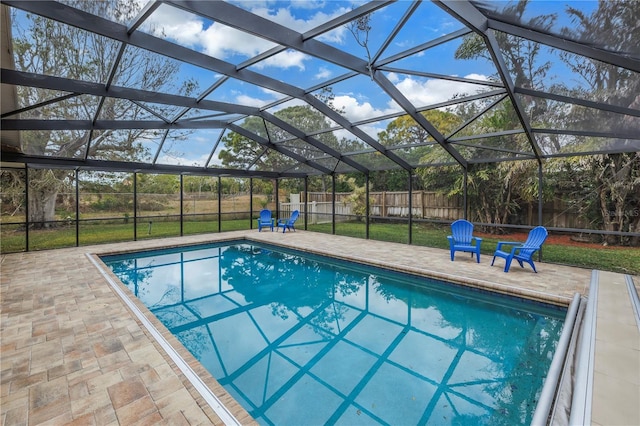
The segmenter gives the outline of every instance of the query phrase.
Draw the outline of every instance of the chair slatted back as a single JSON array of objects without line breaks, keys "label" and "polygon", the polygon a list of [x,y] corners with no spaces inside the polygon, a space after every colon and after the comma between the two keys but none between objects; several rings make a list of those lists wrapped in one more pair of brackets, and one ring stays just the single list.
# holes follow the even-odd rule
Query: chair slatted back
[{"label": "chair slatted back", "polygon": [[546,239],[548,235],[548,231],[543,226],[538,226],[530,231],[527,240],[523,244],[523,245],[520,249],[519,255],[522,257],[530,257],[535,251],[539,250]]},{"label": "chair slatted back", "polygon": [[454,239],[456,244],[470,244],[473,237],[473,231],[474,225],[470,222],[463,219],[459,219],[452,223],[451,226],[452,235]]},{"label": "chair slatted back", "polygon": [[294,210],[291,215],[290,218],[285,221],[285,224],[288,226],[293,226],[298,218],[299,214],[299,210]]},{"label": "chair slatted back", "polygon": [[264,209],[260,211],[260,214],[259,219],[261,223],[270,223],[272,218],[271,211],[267,209]]}]

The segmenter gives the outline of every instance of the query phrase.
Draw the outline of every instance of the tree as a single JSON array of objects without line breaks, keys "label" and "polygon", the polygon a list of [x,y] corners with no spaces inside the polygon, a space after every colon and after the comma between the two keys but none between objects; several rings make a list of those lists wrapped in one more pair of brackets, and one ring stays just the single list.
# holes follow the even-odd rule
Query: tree
[{"label": "tree", "polygon": [[357,19],[350,21],[347,25],[348,30],[349,30],[358,44],[365,49],[367,60],[367,68],[370,74],[371,79],[373,80],[372,58],[369,46],[369,35],[372,28],[370,23],[371,21],[371,14],[367,14],[357,18]]},{"label": "tree", "polygon": [[[242,169],[253,169],[271,171],[282,171],[298,167],[298,161],[286,155],[282,154],[238,133],[232,132],[224,136],[222,140],[224,147],[219,154],[219,158],[224,166]],[[341,151],[348,150],[356,146],[355,142],[345,139],[339,139],[331,132],[316,134],[320,131],[329,129],[331,124],[324,115],[307,105],[299,105],[286,108],[274,113],[275,116],[303,132],[315,134],[313,138],[326,146]],[[311,160],[318,157],[328,157],[321,150],[301,141],[283,129],[268,122],[259,117],[249,117],[240,125],[258,136]],[[329,186],[328,176],[324,175],[311,181],[309,186],[326,191]],[[324,160],[318,162],[325,164]]]},{"label": "tree", "polygon": [[[640,232],[640,152],[593,155],[574,163],[583,173],[580,180],[582,185],[594,188],[595,199],[591,206],[595,206],[600,216],[598,221],[606,231]],[[622,52],[633,52],[637,47],[637,41],[640,36],[640,2],[623,0],[616,2],[600,2],[598,7],[588,16],[578,9],[569,7],[568,12],[578,24],[578,31],[564,30],[565,35],[570,38],[597,38],[599,43],[609,49]],[[570,95],[634,109],[640,109],[640,80],[635,72],[591,59],[578,57],[564,52],[561,57],[577,76],[581,76],[587,87],[568,90]],[[638,133],[637,118],[620,114],[600,114],[591,109],[573,106],[568,117],[575,126],[585,122],[586,128],[596,121],[600,128],[632,133]],[[582,150],[602,149],[603,142],[601,138],[583,137],[576,140]],[[636,237],[628,239],[623,236],[607,235],[604,241],[610,244],[640,244],[640,238]],[[609,143],[622,150],[634,141],[613,138]],[[614,27],[624,28],[624,31],[612,31]]]},{"label": "tree", "polygon": [[[531,205],[538,196],[537,164],[516,160],[511,162],[485,163],[474,165],[468,172],[469,198],[475,214],[482,222],[499,224],[508,223],[511,216],[524,206],[528,206],[528,221],[531,222]],[[546,76],[552,62],[541,60],[541,44],[512,35],[496,31],[496,39],[510,76],[516,87],[520,87],[543,90],[547,83]],[[511,102],[503,102],[467,128],[467,132],[488,133],[517,128],[522,126]],[[465,158],[472,160],[495,155],[495,151],[485,150],[481,146],[508,150],[531,151],[530,142],[522,135],[515,135],[511,137],[489,137],[482,139],[480,146],[472,150],[463,150]],[[466,37],[455,53],[456,59],[469,59],[482,58],[492,60],[483,39],[474,33]],[[545,113],[553,116],[547,108],[545,100],[529,98],[522,98],[522,106],[528,113],[533,121],[546,119]],[[555,21],[555,15],[539,15],[529,20],[528,24],[543,31],[550,31]],[[513,16],[517,20],[523,20],[529,0],[522,0],[505,7],[504,13]],[[462,188],[460,182],[456,188]]]},{"label": "tree", "polygon": [[[402,145],[410,147],[403,150],[404,157],[410,164],[420,164],[425,160],[429,162],[446,162],[451,161],[451,157],[438,146],[425,129],[418,125],[410,115],[404,115],[390,122],[386,129],[378,134],[379,142],[387,147]],[[371,173],[372,190],[401,191],[407,190],[408,182],[408,174],[405,169],[391,170],[378,171]],[[457,115],[450,112],[435,110],[429,110],[421,114],[442,133],[451,133],[462,121]],[[412,189],[424,189],[426,181],[422,169],[418,169],[417,175],[422,178],[415,181]],[[435,158],[441,155],[441,158]]]},{"label": "tree", "polygon": [[[406,115],[398,118],[389,123],[386,130],[379,133],[378,137],[382,144],[388,147],[399,145],[414,146],[404,151],[406,160],[413,164],[434,163],[444,163],[452,161],[452,157],[438,145],[422,127],[418,125],[412,117]],[[428,188],[434,190],[444,190],[448,192],[453,181],[448,174],[449,169],[445,167],[430,167],[426,168],[417,168],[416,173],[419,178],[415,184],[414,189]],[[406,170],[389,170],[372,173],[373,188],[384,190],[407,190],[408,176]],[[421,114],[442,133],[447,134],[457,127],[462,121],[455,113],[438,110],[429,110]],[[459,175],[459,168],[454,166],[450,169]],[[446,175],[443,179],[443,170]]]},{"label": "tree", "polygon": [[[28,14],[18,17],[15,12],[13,19],[18,23],[14,36],[15,65],[18,70],[73,79],[106,83],[112,67],[117,65],[113,84],[152,91],[179,92],[189,96],[198,86],[194,81],[185,81],[180,88],[174,87],[179,68],[179,64],[154,54],[130,47],[126,47],[118,65],[113,63],[120,48],[119,42],[35,15]],[[28,154],[61,157],[137,161],[147,153],[142,141],[156,139],[160,132],[132,129],[123,131],[105,130],[89,132],[85,131],[27,131],[22,133],[22,151]],[[73,97],[38,108],[30,112],[36,118],[61,119],[73,118],[92,120],[96,117],[107,120],[134,119],[148,113],[138,104],[107,97],[99,110],[101,98],[84,95]],[[45,171],[31,170],[29,174],[30,189],[29,206],[29,220],[37,227],[49,226],[48,222],[55,219],[55,207],[57,195],[71,179],[69,172],[58,170]],[[115,16],[117,20],[126,21],[134,16],[136,3],[118,0],[95,2],[75,2],[85,10],[91,8],[91,12],[99,16]],[[45,89],[19,87],[18,95],[22,105],[34,105],[61,95]],[[168,107],[154,106],[155,112],[166,118],[172,113]],[[171,139],[184,138],[186,133],[170,134],[166,144],[171,144]]]}]

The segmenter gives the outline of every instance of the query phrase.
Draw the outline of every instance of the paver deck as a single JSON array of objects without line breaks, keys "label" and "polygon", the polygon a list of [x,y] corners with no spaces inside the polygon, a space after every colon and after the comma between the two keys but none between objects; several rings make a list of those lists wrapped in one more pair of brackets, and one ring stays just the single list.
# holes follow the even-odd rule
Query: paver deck
[{"label": "paver deck", "polygon": [[[136,317],[116,294],[86,254],[100,254],[242,238],[247,238],[408,271],[567,305],[575,293],[587,294],[591,274],[589,270],[539,262],[538,274],[514,265],[509,273],[503,273],[503,265],[490,266],[490,257],[482,256],[480,264],[460,253],[452,263],[447,250],[350,238],[302,231],[286,233],[258,232],[253,230],[123,243],[4,255],[1,264],[1,412],[3,425],[68,424],[130,425],[135,424],[223,424],[221,420]],[[243,424],[254,423],[247,414],[185,350],[181,354],[231,413]],[[619,351],[609,351],[614,360],[605,357],[595,370],[605,379],[618,373],[603,367],[612,362],[619,362]],[[616,407],[616,392],[594,393],[604,407]],[[638,390],[638,380],[630,380],[631,389]],[[594,414],[594,422],[603,418]],[[636,358],[627,356],[632,364]]]}]

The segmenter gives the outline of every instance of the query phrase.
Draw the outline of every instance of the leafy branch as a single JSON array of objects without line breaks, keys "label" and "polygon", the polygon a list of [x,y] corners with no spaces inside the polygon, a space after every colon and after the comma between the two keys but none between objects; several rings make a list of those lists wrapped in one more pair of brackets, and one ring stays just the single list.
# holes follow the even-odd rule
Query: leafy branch
[{"label": "leafy branch", "polygon": [[350,21],[347,27],[354,37],[357,43],[365,49],[368,63],[367,67],[372,81],[373,79],[373,74],[371,53],[369,47],[369,34],[372,28],[370,24],[371,18],[371,14],[366,14],[352,21]]}]

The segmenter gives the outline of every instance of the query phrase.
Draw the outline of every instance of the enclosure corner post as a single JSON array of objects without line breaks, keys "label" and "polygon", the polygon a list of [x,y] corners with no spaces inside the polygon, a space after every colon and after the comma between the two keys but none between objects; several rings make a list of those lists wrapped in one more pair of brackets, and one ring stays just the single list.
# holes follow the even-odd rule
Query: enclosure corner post
[{"label": "enclosure corner post", "polygon": [[249,193],[250,197],[249,204],[249,215],[250,229],[253,229],[253,177],[249,177]]},{"label": "enclosure corner post", "polygon": [[308,229],[307,225],[308,221],[308,176],[305,176],[304,179],[304,230]]},{"label": "enclosure corner post", "polygon": [[413,223],[412,216],[412,195],[413,197],[412,186],[413,174],[412,170],[408,170],[408,227],[409,225],[408,234],[408,244],[412,244],[412,227]]},{"label": "enclosure corner post", "polygon": [[222,188],[221,180],[221,176],[218,176],[218,189],[217,187],[218,195],[218,232],[222,232],[222,203],[221,201],[222,193],[221,186]]},{"label": "enclosure corner post", "polygon": [[79,197],[79,168],[76,168],[75,171],[75,220],[76,242],[76,247],[79,247],[79,222],[80,218]]},{"label": "enclosure corner post", "polygon": [[332,235],[335,235],[336,231],[336,226],[335,228],[336,222],[335,217],[336,205],[335,207],[336,201],[336,177],[335,173],[336,172],[332,173]]},{"label": "enclosure corner post", "polygon": [[275,194],[276,214],[276,223],[280,218],[280,214],[279,195],[279,178],[278,180],[276,177],[274,186],[275,186],[274,190]]},{"label": "enclosure corner post", "polygon": [[137,221],[138,217],[137,204],[137,172],[134,172],[133,175],[133,215],[134,237],[134,241],[137,241]]},{"label": "enclosure corner post", "polygon": [[29,218],[29,176],[29,169],[28,164],[25,164],[25,222],[24,220],[25,226],[25,250],[29,253],[29,229],[30,225]]},{"label": "enclosure corner post", "polygon": [[369,173],[365,173],[366,200],[365,229],[365,235],[366,239],[370,239],[370,177]]},{"label": "enclosure corner post", "polygon": [[183,209],[184,203],[184,183],[183,174],[180,174],[179,182],[180,188],[180,236],[182,237],[184,234],[183,224],[184,220],[184,207]]},{"label": "enclosure corner post", "polygon": [[[543,174],[542,163],[540,160],[538,163],[538,226],[543,226]],[[542,261],[542,246],[538,252],[538,262]]]},{"label": "enclosure corner post", "polygon": [[468,170],[466,166],[463,171],[463,218],[468,221],[468,202],[467,198],[468,188]]}]

